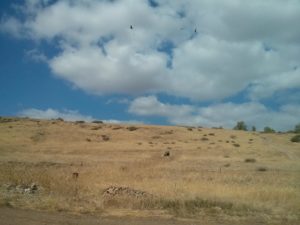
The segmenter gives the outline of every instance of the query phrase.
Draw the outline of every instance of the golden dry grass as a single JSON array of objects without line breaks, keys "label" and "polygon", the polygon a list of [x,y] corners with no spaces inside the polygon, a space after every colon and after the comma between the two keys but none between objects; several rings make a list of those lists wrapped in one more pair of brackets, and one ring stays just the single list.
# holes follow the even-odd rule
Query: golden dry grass
[{"label": "golden dry grass", "polygon": [[[119,209],[140,210],[157,210],[179,216],[196,218],[209,215],[229,220],[239,218],[257,217],[266,222],[279,224],[283,221],[299,223],[300,201],[300,144],[289,141],[293,134],[263,134],[259,133],[218,129],[138,125],[136,130],[127,129],[129,125],[96,124],[90,123],[78,124],[60,121],[44,121],[25,119],[17,119],[16,121],[0,123],[0,183],[2,187],[0,193],[0,204],[17,207],[51,210],[61,210],[84,213],[112,213]],[[152,194],[151,198],[136,198],[132,196],[118,196],[105,201],[102,191],[111,185],[128,187]],[[41,190],[38,194],[27,195],[5,191],[4,184],[29,184],[34,182],[38,184]],[[162,157],[165,151],[170,151],[170,157]],[[78,179],[72,178],[74,172],[80,173]],[[257,168],[265,168],[266,171],[261,171]],[[247,159],[252,159],[250,164]]]}]

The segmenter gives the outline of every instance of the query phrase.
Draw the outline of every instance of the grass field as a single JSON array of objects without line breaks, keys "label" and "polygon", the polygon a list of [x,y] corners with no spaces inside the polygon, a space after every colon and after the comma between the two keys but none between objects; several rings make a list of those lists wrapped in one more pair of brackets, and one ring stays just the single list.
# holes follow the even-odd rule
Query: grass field
[{"label": "grass field", "polygon": [[[169,126],[121,125],[76,122],[66,122],[57,120],[5,119],[1,118],[0,126],[0,204],[4,206],[52,211],[66,211],[72,213],[86,213],[106,215],[117,215],[146,216],[153,215],[192,218],[210,218],[222,221],[258,221],[269,224],[300,224],[300,144],[290,142],[292,134],[270,134],[220,129],[198,128]],[[34,193],[29,193],[24,190],[35,182],[37,189]]]}]

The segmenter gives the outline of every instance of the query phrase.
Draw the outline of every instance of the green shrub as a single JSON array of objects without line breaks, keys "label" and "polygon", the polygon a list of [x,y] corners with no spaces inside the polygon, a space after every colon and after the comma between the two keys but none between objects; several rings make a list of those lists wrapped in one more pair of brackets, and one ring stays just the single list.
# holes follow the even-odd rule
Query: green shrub
[{"label": "green shrub", "polygon": [[131,126],[126,128],[128,129],[126,130],[133,131],[134,131],[138,129],[137,127]]},{"label": "green shrub", "polygon": [[275,133],[275,130],[270,127],[266,126],[268,127],[264,127],[264,133]]},{"label": "green shrub", "polygon": [[103,121],[99,120],[95,120],[91,122],[93,123],[97,123],[100,124],[98,123],[103,124]]},{"label": "green shrub", "polygon": [[300,135],[296,135],[290,139],[292,140],[290,141],[300,143]]},{"label": "green shrub", "polygon": [[246,158],[244,161],[247,163],[255,163],[256,161],[256,159],[252,158]]},{"label": "green shrub", "polygon": [[256,170],[260,172],[264,172],[268,170],[267,169],[266,167],[258,167]]}]

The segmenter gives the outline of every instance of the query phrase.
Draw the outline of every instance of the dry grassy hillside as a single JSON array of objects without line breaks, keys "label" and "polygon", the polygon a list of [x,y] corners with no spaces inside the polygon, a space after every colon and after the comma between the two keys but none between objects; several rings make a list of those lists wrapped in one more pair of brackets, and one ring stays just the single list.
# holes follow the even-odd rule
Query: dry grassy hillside
[{"label": "dry grassy hillside", "polygon": [[256,132],[250,132],[216,129],[178,127],[172,126],[124,125],[72,122],[6,118],[2,118],[0,124],[0,204],[12,207],[65,211],[73,213],[91,213],[107,215],[154,215],[199,218],[203,221],[214,219],[227,222],[242,221],[250,221],[274,224],[296,224],[300,222],[300,144],[290,142],[291,134],[263,134]]}]

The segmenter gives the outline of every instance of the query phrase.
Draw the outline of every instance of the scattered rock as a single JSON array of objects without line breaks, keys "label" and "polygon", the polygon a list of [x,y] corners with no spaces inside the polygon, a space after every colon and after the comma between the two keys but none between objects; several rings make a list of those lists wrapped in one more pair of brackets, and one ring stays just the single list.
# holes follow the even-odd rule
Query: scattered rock
[{"label": "scattered rock", "polygon": [[102,129],[102,126],[94,126],[96,127],[92,127],[91,130],[97,130]]},{"label": "scattered rock", "polygon": [[138,198],[151,197],[152,195],[146,192],[138,190],[133,189],[129,187],[115,186],[111,186],[107,188],[103,191],[103,197],[107,198],[118,197],[131,197]]},{"label": "scattered rock", "polygon": [[215,206],[217,207],[212,207],[211,210],[216,213],[221,213],[222,212],[222,208],[220,207]]},{"label": "scattered rock", "polygon": [[30,187],[31,190],[33,191],[37,191],[38,190],[38,186],[34,183],[32,183]]},{"label": "scattered rock", "polygon": [[6,190],[9,191],[15,192],[23,194],[35,194],[40,188],[37,184],[33,183],[29,185],[27,184],[21,184],[17,185],[11,184],[7,184],[3,185]]},{"label": "scattered rock", "polygon": [[109,141],[110,139],[110,137],[106,135],[101,135],[103,141]]}]

